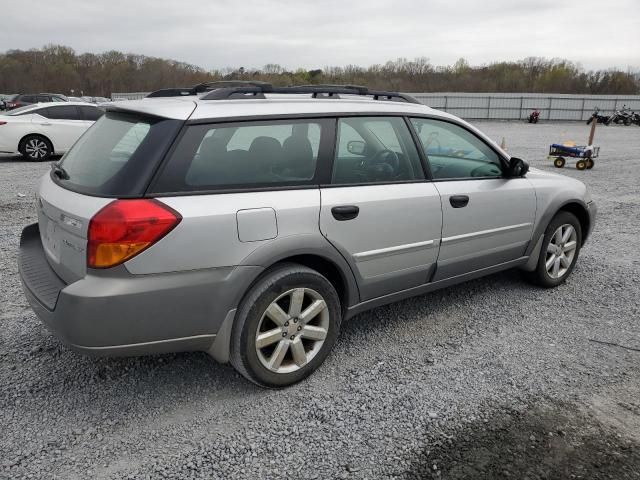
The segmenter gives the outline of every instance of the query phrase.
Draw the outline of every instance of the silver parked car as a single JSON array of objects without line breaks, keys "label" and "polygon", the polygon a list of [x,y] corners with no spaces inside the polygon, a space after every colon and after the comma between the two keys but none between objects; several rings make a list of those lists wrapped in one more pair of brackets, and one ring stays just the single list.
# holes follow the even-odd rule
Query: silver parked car
[{"label": "silver parked car", "polygon": [[41,180],[37,195],[38,223],[25,227],[20,244],[20,270],[26,296],[42,321],[68,345],[82,352],[101,355],[127,355],[203,350],[222,362],[229,362],[250,381],[269,387],[285,386],[303,379],[323,363],[337,339],[341,321],[368,309],[517,266],[536,284],[551,288],[567,280],[594,225],[596,208],[581,181],[529,168],[525,161],[511,157],[473,126],[451,115],[431,109],[405,95],[350,86],[287,87],[253,84],[174,94],[167,90],[153,98],[109,104],[105,114]]}]

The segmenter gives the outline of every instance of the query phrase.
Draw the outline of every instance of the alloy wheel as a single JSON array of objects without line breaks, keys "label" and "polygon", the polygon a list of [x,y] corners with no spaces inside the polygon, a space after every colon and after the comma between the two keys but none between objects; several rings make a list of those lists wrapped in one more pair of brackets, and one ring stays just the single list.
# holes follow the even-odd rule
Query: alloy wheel
[{"label": "alloy wheel", "polygon": [[553,279],[559,279],[565,275],[574,261],[577,247],[577,233],[574,227],[570,224],[564,224],[557,228],[550,240],[546,251],[545,266],[547,274]]},{"label": "alloy wheel", "polygon": [[255,339],[255,346],[258,358],[264,367],[271,371],[278,373],[290,373],[298,370],[308,364],[320,351],[328,334],[330,315],[327,304],[321,295],[313,289],[300,287],[289,290],[280,295],[268,306],[259,323]]},{"label": "alloy wheel", "polygon": [[47,144],[43,140],[36,138],[32,138],[26,143],[25,148],[27,155],[31,158],[35,160],[42,159],[46,156],[48,149]]}]

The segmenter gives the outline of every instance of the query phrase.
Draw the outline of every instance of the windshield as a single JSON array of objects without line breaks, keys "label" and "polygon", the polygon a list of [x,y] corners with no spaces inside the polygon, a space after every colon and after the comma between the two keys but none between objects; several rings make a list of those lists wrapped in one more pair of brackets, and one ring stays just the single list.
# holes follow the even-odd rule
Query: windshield
[{"label": "windshield", "polygon": [[78,140],[62,159],[60,163],[68,177],[64,179],[54,178],[57,182],[69,189],[93,195],[108,196],[132,196],[142,193],[141,188],[146,187],[150,176],[161,159],[165,149],[170,145],[182,122],[124,113],[107,112]]}]

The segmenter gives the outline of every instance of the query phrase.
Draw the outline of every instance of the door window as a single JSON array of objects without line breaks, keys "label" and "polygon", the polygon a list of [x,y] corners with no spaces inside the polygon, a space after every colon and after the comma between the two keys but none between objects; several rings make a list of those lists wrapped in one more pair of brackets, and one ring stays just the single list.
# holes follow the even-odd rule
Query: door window
[{"label": "door window", "polygon": [[438,120],[418,118],[412,118],[412,123],[420,139],[423,149],[428,159],[433,179],[459,179],[483,177],[499,177],[503,174],[499,155],[485,143],[466,129],[452,123]]},{"label": "door window", "polygon": [[104,111],[98,108],[89,106],[81,106],[77,108],[79,108],[83,116],[84,120],[89,121],[95,121],[101,117],[104,113]]},{"label": "door window", "polygon": [[41,114],[51,119],[76,120],[80,120],[82,119],[80,115],[76,106],[72,105],[68,105],[64,106],[54,106],[46,108],[47,114]]},{"label": "door window", "polygon": [[364,184],[424,180],[424,174],[414,142],[403,118],[399,117],[354,117],[339,119],[336,155],[333,166],[332,184]]},{"label": "door window", "polygon": [[182,191],[205,190],[226,187],[238,187],[311,184],[315,176],[320,147],[323,121],[294,121],[290,120],[218,125],[194,125],[187,129],[163,172],[156,188],[162,191]]}]

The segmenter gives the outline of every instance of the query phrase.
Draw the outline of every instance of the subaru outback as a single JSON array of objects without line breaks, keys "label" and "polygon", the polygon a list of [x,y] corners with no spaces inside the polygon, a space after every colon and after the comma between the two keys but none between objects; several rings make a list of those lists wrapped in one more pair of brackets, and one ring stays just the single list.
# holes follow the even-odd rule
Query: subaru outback
[{"label": "subaru outback", "polygon": [[280,387],[302,380],[322,364],[337,339],[342,321],[369,309],[510,268],[520,268],[529,280],[544,287],[556,287],[569,276],[593,227],[596,208],[584,185],[577,180],[531,168],[522,160],[509,155],[472,125],[454,116],[427,107],[407,95],[352,86],[275,87],[257,83],[196,90],[166,89],[139,101],[114,102],[40,182],[36,197],[38,221],[22,231],[19,264],[25,294],[38,317],[72,349],[95,355],[135,355],[182,351],[204,351],[220,362],[229,362],[244,376],[261,386]]}]

